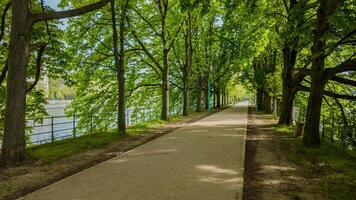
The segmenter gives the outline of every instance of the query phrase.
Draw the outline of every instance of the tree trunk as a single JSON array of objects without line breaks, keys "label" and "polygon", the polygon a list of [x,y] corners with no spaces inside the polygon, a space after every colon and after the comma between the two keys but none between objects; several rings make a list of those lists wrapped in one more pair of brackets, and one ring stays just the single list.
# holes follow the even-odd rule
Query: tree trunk
[{"label": "tree trunk", "polygon": [[270,114],[272,113],[272,98],[267,91],[264,91],[263,100],[263,105],[265,113]]},{"label": "tree trunk", "polygon": [[256,105],[257,111],[262,111],[263,109],[263,89],[257,88],[256,93]]},{"label": "tree trunk", "polygon": [[216,107],[216,92],[214,88],[213,95],[212,94],[213,98],[213,107]]},{"label": "tree trunk", "polygon": [[221,93],[219,88],[217,88],[216,95],[217,95],[216,100],[217,98],[217,103],[216,107],[219,108],[221,107]]},{"label": "tree trunk", "polygon": [[164,66],[162,73],[162,104],[161,119],[167,121],[165,120],[169,120],[169,90],[168,73],[169,73],[168,68],[168,52],[166,52],[164,58]]},{"label": "tree trunk", "polygon": [[162,9],[161,33],[163,49],[162,52],[163,56],[162,77],[162,102],[161,119],[166,121],[169,120],[169,82],[168,78],[169,76],[169,66],[168,68],[169,60],[168,56],[169,54],[169,50],[167,46],[167,42],[166,19],[167,8],[165,7],[169,5],[165,5],[163,11]]},{"label": "tree trunk", "polygon": [[341,2],[340,0],[332,1],[325,0],[321,0],[320,3],[317,14],[317,18],[314,37],[312,49],[312,55],[311,80],[311,84],[309,96],[308,100],[308,104],[306,116],[306,121],[304,129],[303,140],[304,145],[308,146],[319,147],[320,145],[320,134],[319,132],[321,105],[322,106],[323,91],[326,83],[324,75],[325,75],[325,52],[326,42],[325,35],[329,32],[330,28],[329,21],[329,16],[333,14],[338,7],[340,6]]},{"label": "tree trunk", "polygon": [[8,66],[7,88],[6,99],[5,121],[4,132],[2,147],[2,151],[1,164],[5,165],[8,164],[17,164],[26,158],[25,143],[25,125],[26,103],[26,84],[27,68],[30,51],[30,34],[32,26],[32,22],[28,19],[29,13],[27,0],[21,1],[12,1],[12,21],[10,42]]},{"label": "tree trunk", "polygon": [[201,106],[202,94],[202,90],[201,92],[200,88],[197,89],[196,102],[196,107],[195,111],[197,112],[201,112]]},{"label": "tree trunk", "polygon": [[118,35],[116,27],[117,27],[116,19],[115,4],[115,0],[111,0],[111,5],[112,25],[113,37],[114,57],[117,74],[118,88],[118,128],[119,134],[123,134],[122,135],[126,134],[125,110],[125,81],[124,72],[125,74],[124,67],[124,43],[125,25],[125,21],[126,3],[124,2],[121,3],[120,26],[120,51],[119,53],[118,44]]},{"label": "tree trunk", "polygon": [[297,55],[297,51],[291,48],[289,43],[285,42],[284,47],[282,52],[283,56],[283,60],[282,81],[282,95],[281,110],[279,119],[278,124],[284,124],[289,126],[292,122],[292,115],[293,103],[295,96],[297,86],[292,83],[294,67],[296,62]]},{"label": "tree trunk", "polygon": [[183,96],[184,94],[183,99],[183,116],[188,116],[189,114],[189,87],[188,80],[184,80],[184,85],[183,90],[184,90],[183,94],[184,92]]},{"label": "tree trunk", "polygon": [[282,101],[280,115],[279,119],[278,124],[291,125],[292,121],[293,102],[295,97],[295,89],[286,87],[283,87],[282,97]]},{"label": "tree trunk", "polygon": [[321,75],[314,75],[314,78],[312,78],[312,83],[308,100],[308,104],[305,124],[303,138],[303,143],[307,146],[320,146],[319,125],[320,127],[320,114],[321,110],[323,93],[324,85]]}]

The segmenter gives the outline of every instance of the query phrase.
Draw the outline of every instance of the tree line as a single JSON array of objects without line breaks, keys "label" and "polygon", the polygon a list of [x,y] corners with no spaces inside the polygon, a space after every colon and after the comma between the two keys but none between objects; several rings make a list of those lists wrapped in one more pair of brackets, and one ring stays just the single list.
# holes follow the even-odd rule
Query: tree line
[{"label": "tree line", "polygon": [[[44,107],[45,102],[43,91],[36,86],[43,75],[64,80],[66,84],[74,89],[75,97],[66,113],[85,116],[80,123],[84,126],[92,113],[118,111],[118,132],[125,135],[125,109],[131,108],[138,112],[144,109],[152,109],[159,113],[162,120],[169,120],[170,110],[180,108],[183,115],[189,115],[191,110],[200,111],[208,107],[208,94],[211,93],[213,107],[219,107],[228,103],[232,85],[239,83],[244,85],[249,91],[255,91],[258,109],[270,113],[274,108],[272,99],[280,101],[280,124],[291,125],[293,105],[297,104],[306,108],[306,118],[303,139],[305,146],[320,146],[319,125],[324,102],[334,102],[344,113],[354,109],[354,105],[349,103],[355,100],[354,88],[356,22],[354,0],[336,1],[279,0],[273,1],[261,0],[247,1],[229,0],[223,1],[207,0],[120,0],[81,1],[63,0],[59,3],[60,11],[50,8],[44,0],[38,1],[14,1],[1,1],[0,64],[4,65],[0,76],[1,86],[0,90],[2,125],[3,129],[1,161],[3,165],[19,163],[26,158],[26,118],[35,118],[39,120],[46,114]],[[105,121],[111,116],[102,116],[98,121]],[[210,81],[211,91],[207,90]]]}]

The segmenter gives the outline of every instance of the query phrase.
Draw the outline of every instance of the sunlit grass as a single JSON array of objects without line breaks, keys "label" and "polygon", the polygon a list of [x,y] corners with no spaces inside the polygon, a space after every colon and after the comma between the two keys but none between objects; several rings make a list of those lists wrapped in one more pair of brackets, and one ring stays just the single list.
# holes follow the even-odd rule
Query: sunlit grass
[{"label": "sunlit grass", "polygon": [[98,149],[108,145],[113,142],[127,137],[131,137],[136,135],[145,134],[148,128],[160,128],[164,127],[167,123],[171,122],[175,122],[180,121],[184,119],[189,119],[195,116],[207,114],[205,111],[200,113],[192,113],[190,116],[186,117],[180,115],[171,117],[169,122],[167,122],[160,120],[155,120],[147,122],[142,123],[128,127],[126,135],[120,135],[116,129],[107,130],[103,131],[96,131],[91,134],[86,134],[80,137],[75,138],[71,138],[46,144],[33,146],[29,147],[27,151],[30,157],[37,160],[48,163],[83,152],[87,150],[94,149]]},{"label": "sunlit grass", "polygon": [[[311,176],[316,176],[321,179],[321,188],[328,198],[333,199],[353,199],[356,195],[356,155],[355,151],[344,150],[340,144],[332,143],[326,140],[323,140],[320,148],[308,148],[303,145],[301,137],[293,140],[284,140],[282,139],[280,143],[282,148],[287,152],[287,159],[292,162],[305,169],[309,172]],[[273,128],[276,133],[283,135],[291,136],[294,132],[293,128],[282,126],[276,126]]]}]

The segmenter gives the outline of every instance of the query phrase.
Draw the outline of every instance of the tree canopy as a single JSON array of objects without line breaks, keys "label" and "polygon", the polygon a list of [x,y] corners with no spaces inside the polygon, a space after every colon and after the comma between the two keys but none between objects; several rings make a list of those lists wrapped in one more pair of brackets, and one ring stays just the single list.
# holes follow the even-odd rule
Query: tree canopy
[{"label": "tree canopy", "polygon": [[[0,107],[2,150],[2,163],[7,164],[17,163],[26,158],[26,144],[25,129],[26,119],[40,119],[47,114],[44,107],[48,95],[38,83],[47,76],[54,84],[63,83],[74,98],[66,112],[83,116],[78,124],[84,129],[92,113],[119,112],[117,125],[120,133],[125,134],[125,109],[132,109],[136,115],[143,115],[149,109],[163,120],[169,120],[170,114],[177,111],[185,115],[208,108],[208,94],[213,98],[212,106],[219,107],[228,104],[246,92],[235,92],[243,86],[255,101],[257,109],[268,113],[279,112],[279,124],[292,125],[293,106],[300,108],[300,115],[305,121],[304,144],[310,146],[320,146],[320,122],[322,117],[341,116],[347,145],[355,145],[355,136],[349,126],[355,123],[356,49],[356,0],[339,1],[277,0],[273,1],[261,0],[248,1],[230,0],[223,1],[211,0],[155,0],[151,1],[133,0],[87,0],[83,1],[61,0],[58,5],[60,10],[49,7],[44,0],[0,1],[1,26],[0,33]],[[116,119],[115,115],[101,115],[97,121],[99,126]],[[211,91],[207,90],[210,81]]]}]

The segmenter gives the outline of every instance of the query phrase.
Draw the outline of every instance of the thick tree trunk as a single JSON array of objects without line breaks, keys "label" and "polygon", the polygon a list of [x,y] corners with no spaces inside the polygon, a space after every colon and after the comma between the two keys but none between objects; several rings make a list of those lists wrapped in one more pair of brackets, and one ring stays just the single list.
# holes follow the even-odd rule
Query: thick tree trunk
[{"label": "thick tree trunk", "polygon": [[264,109],[263,107],[265,113],[270,114],[272,113],[272,98],[267,91],[264,91],[263,100],[263,105]]},{"label": "thick tree trunk", "polygon": [[124,44],[125,16],[126,8],[125,2],[122,2],[121,8],[120,21],[120,52],[119,54],[118,43],[118,35],[116,27],[117,27],[116,19],[115,4],[115,0],[111,0],[111,4],[112,26],[113,35],[114,57],[117,74],[118,88],[118,129],[119,133],[123,135],[126,134],[125,110],[125,93],[124,60]]},{"label": "thick tree trunk", "polygon": [[303,143],[307,146],[320,146],[319,125],[320,127],[320,114],[321,110],[323,93],[324,85],[322,78],[322,75],[316,75],[317,77],[312,78],[312,84],[308,100],[308,104],[305,124],[303,138]]},{"label": "thick tree trunk", "polygon": [[184,92],[183,97],[183,116],[188,116],[189,114],[189,87],[188,80],[186,80],[184,81],[184,85],[183,89],[184,91],[183,94]]},{"label": "thick tree trunk", "polygon": [[320,147],[320,132],[319,134],[320,116],[321,108],[322,104],[323,92],[325,84],[325,69],[325,55],[326,39],[324,38],[330,29],[329,20],[329,16],[333,14],[340,5],[341,1],[340,0],[332,1],[325,0],[321,0],[319,8],[318,8],[316,25],[312,49],[312,55],[311,80],[311,84],[309,96],[308,100],[308,104],[306,116],[306,121],[304,129],[303,142],[305,146],[311,146]]},{"label": "thick tree trunk", "polygon": [[293,102],[295,97],[295,89],[286,87],[283,88],[282,97],[282,101],[280,114],[278,124],[280,124],[291,125],[292,121]]},{"label": "thick tree trunk", "polygon": [[201,109],[202,94],[202,90],[201,92],[200,88],[198,88],[196,96],[196,106],[195,111],[197,112],[201,112],[202,108]]},{"label": "thick tree trunk", "polygon": [[12,21],[10,42],[8,66],[7,89],[6,100],[5,123],[2,147],[2,158],[1,162],[3,165],[10,164],[15,164],[20,162],[26,158],[25,143],[25,125],[26,103],[26,82],[27,68],[30,51],[30,33],[32,26],[32,22],[28,18],[29,15],[28,10],[28,0],[24,0],[22,1],[12,1]]},{"label": "thick tree trunk", "polygon": [[169,60],[169,50],[167,46],[167,38],[166,21],[167,5],[165,5],[164,10],[160,11],[162,12],[161,31],[162,42],[163,48],[162,53],[163,58],[162,75],[162,102],[161,119],[166,121],[169,120],[169,79],[168,81],[169,73],[169,66],[168,68]]},{"label": "thick tree trunk", "polygon": [[256,93],[256,107],[258,111],[263,111],[263,89],[257,88]]},{"label": "thick tree trunk", "polygon": [[283,60],[282,81],[282,95],[281,110],[279,119],[278,124],[280,124],[291,125],[292,121],[292,116],[293,102],[295,97],[296,91],[297,86],[292,82],[293,76],[293,72],[296,61],[297,55],[297,51],[291,48],[289,43],[285,42],[284,47],[282,52],[283,56]]},{"label": "thick tree trunk", "polygon": [[164,120],[169,120],[169,89],[168,72],[169,74],[168,67],[168,51],[164,58],[164,66],[162,73],[162,102],[161,119]]},{"label": "thick tree trunk", "polygon": [[208,88],[207,83],[208,85],[207,81],[205,84],[206,86],[204,90],[204,99],[205,105],[204,103],[204,108],[207,110],[209,106],[208,104],[210,103],[208,100],[208,98],[211,98],[207,96],[210,94],[211,97],[211,93],[209,91],[208,93]]},{"label": "thick tree trunk", "polygon": [[120,24],[120,52],[119,69],[119,73],[118,71],[119,77],[119,102],[118,100],[119,105],[118,109],[119,113],[119,128],[122,135],[126,134],[126,117],[125,113],[126,113],[125,107],[126,103],[125,94],[125,31],[126,11],[128,3],[129,0],[128,0],[121,2]]},{"label": "thick tree trunk", "polygon": [[216,91],[214,90],[212,95],[213,97],[213,107],[216,107]]},{"label": "thick tree trunk", "polygon": [[216,99],[217,99],[216,103],[217,103],[216,107],[219,108],[221,107],[221,93],[219,88],[217,88],[216,95],[217,95]]}]

